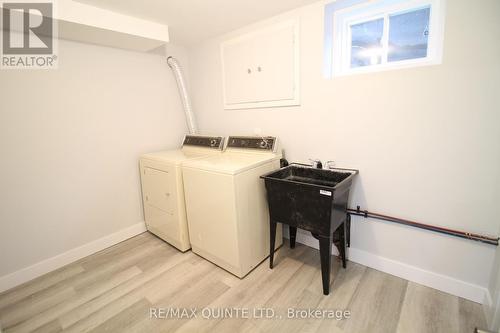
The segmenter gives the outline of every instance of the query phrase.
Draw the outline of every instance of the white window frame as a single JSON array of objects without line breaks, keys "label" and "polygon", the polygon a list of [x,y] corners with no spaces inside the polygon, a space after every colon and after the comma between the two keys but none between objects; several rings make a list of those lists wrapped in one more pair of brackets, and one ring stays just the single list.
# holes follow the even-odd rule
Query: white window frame
[{"label": "white window frame", "polygon": [[[369,73],[396,69],[439,64],[442,62],[442,52],[444,29],[444,11],[445,0],[382,0],[374,3],[362,4],[337,11],[334,13],[333,42],[333,60],[332,73],[334,77],[341,76],[364,73]],[[427,57],[390,62],[387,61],[387,52],[383,53],[381,64],[351,68],[351,26],[356,24],[374,20],[384,17],[384,28],[382,40],[382,47],[387,50],[389,34],[389,16],[395,14],[426,8],[430,6],[428,49],[427,47]]]}]

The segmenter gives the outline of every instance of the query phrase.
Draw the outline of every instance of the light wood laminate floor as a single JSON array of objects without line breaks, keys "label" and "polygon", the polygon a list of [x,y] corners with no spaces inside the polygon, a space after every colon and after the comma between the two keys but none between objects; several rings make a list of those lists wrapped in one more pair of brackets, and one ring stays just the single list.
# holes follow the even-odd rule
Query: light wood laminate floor
[{"label": "light wood laminate floor", "polygon": [[[267,260],[243,279],[239,279],[191,252],[182,253],[150,234],[145,233],[85,258],[13,289],[0,294],[0,324],[3,332],[205,332],[394,332],[473,332],[474,326],[485,327],[481,305],[350,262],[345,269],[340,268],[339,261],[335,259],[330,296],[322,295],[319,255],[318,251],[299,244],[291,251],[286,243],[277,253],[275,269],[269,270]],[[350,319],[338,320],[325,317],[318,319],[301,312],[305,319],[288,319],[289,309],[295,309],[350,310]],[[185,315],[191,315],[190,309],[196,310],[197,317],[185,318],[151,318],[152,307],[157,316],[167,317],[158,309],[186,309]],[[269,309],[268,314],[275,314],[273,319],[259,319],[253,309]],[[218,317],[225,315],[234,317],[229,319],[212,318],[204,319],[210,315]],[[227,309],[222,314],[219,309]]]}]

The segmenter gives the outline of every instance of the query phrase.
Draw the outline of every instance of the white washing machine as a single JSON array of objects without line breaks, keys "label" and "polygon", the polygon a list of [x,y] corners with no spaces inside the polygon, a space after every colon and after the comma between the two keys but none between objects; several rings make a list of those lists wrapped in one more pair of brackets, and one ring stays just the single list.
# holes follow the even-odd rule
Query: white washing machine
[{"label": "white washing machine", "polygon": [[[229,137],[225,152],[219,155],[184,162],[182,168],[190,239],[193,252],[194,252],[241,278],[269,256],[269,217],[264,183],[260,176],[274,170],[279,169],[282,154],[275,137]],[[282,245],[282,229],[279,225],[276,236],[276,248]]]},{"label": "white washing machine", "polygon": [[203,157],[221,154],[223,146],[224,137],[217,137],[187,135],[184,139],[181,149],[151,153],[142,155],[140,159],[140,168],[145,221],[148,230],[183,252],[189,250],[190,246],[185,205],[181,164],[186,161],[198,159]]}]

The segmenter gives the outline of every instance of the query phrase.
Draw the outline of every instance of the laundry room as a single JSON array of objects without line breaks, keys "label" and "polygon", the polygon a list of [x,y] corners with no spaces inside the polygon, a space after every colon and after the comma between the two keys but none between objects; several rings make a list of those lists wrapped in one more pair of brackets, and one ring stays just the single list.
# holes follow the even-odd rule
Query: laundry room
[{"label": "laundry room", "polygon": [[198,1],[162,0],[0,0],[0,156],[0,332],[500,332],[500,0],[238,0]]}]

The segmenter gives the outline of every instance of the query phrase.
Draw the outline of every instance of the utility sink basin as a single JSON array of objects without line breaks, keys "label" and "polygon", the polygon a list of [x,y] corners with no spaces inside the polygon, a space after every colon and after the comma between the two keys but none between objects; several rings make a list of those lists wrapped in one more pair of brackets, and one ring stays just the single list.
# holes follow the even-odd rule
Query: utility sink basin
[{"label": "utility sink basin", "polygon": [[329,235],[339,227],[346,217],[347,200],[353,177],[359,171],[350,169],[318,169],[296,164],[292,164],[260,177],[265,180],[271,220],[309,231],[315,235]]},{"label": "utility sink basin", "polygon": [[265,179],[281,180],[306,185],[310,185],[322,187],[327,187],[334,190],[337,186],[342,186],[342,181],[348,181],[359,171],[348,169],[320,169],[296,165],[291,165],[264,176],[261,177]]},{"label": "utility sink basin", "polygon": [[[313,236],[319,240],[323,283],[323,291],[326,296],[329,292],[332,242],[336,245],[342,258],[343,267],[346,268],[346,237],[349,244],[349,234],[350,224],[347,218],[347,202],[353,178],[359,171],[351,169],[319,169],[297,164],[292,164],[260,177],[265,180],[270,218],[270,249],[274,249],[275,236],[277,223],[289,224],[290,236],[290,246],[294,248],[297,228],[309,231]],[[270,267],[273,267],[274,250],[270,250]]]}]

